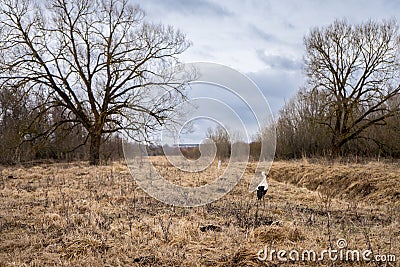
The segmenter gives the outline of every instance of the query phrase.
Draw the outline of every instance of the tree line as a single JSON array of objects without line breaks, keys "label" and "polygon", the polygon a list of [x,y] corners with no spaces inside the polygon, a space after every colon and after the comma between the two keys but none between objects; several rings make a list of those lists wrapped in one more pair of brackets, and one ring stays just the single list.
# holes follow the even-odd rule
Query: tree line
[{"label": "tree line", "polygon": [[[122,157],[121,134],[127,135],[134,140],[150,143],[152,135],[162,127],[173,123],[180,112],[174,108],[186,100],[186,85],[196,73],[185,73],[180,69],[178,56],[191,45],[184,34],[172,27],[151,23],[145,20],[144,11],[138,6],[129,5],[128,0],[48,0],[35,3],[31,1],[0,0],[0,130],[1,164],[42,159],[69,160],[88,160],[94,165],[113,159]],[[331,156],[351,155],[400,157],[400,77],[400,39],[396,20],[370,21],[354,25],[344,20],[338,20],[327,26],[313,28],[304,38],[304,71],[306,82],[294,98],[290,99],[282,108],[275,124],[261,132],[250,145],[250,156],[256,159],[261,150],[261,139],[268,138],[270,131],[276,131],[277,140],[276,153],[277,158],[295,158],[303,156]],[[216,143],[218,158],[228,157],[231,152],[231,142],[222,129],[214,129],[205,134]],[[199,157],[198,151],[185,150],[186,154]],[[156,147],[149,146],[153,154],[160,150]]]}]

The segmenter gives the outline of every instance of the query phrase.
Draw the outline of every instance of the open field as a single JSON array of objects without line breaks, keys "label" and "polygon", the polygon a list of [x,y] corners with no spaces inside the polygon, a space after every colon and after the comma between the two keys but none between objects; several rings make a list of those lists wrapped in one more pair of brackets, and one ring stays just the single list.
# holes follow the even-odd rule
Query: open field
[{"label": "open field", "polygon": [[[266,246],[278,250],[312,250],[319,252],[330,247],[337,248],[337,239],[345,239],[349,249],[370,250],[376,255],[394,255],[400,258],[400,166],[396,164],[375,163],[359,164],[313,164],[306,161],[288,162],[274,162],[268,177],[270,188],[264,200],[258,203],[255,193],[248,193],[248,184],[255,170],[255,164],[250,163],[247,167],[244,177],[234,189],[220,200],[202,207],[180,208],[163,204],[148,196],[136,185],[124,163],[114,163],[108,166],[92,167],[85,163],[51,164],[28,167],[8,167],[3,169],[0,184],[0,266],[222,266],[285,266],[289,263],[277,261],[259,261],[256,254]],[[157,158],[157,168],[176,182],[183,181],[191,185],[200,185],[216,172],[216,163],[211,167],[210,172],[181,176],[177,173],[169,172],[162,158]],[[335,266],[399,266],[396,262],[388,263],[343,261]],[[293,265],[316,266],[335,265],[327,259],[323,261],[296,261]]]}]

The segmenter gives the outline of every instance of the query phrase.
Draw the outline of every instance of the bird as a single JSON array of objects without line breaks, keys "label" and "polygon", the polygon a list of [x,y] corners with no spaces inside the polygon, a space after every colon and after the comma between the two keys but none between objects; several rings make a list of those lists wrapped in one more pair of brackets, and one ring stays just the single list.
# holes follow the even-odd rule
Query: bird
[{"label": "bird", "polygon": [[259,185],[257,187],[257,196],[258,200],[261,200],[266,193],[267,193],[268,189],[268,184],[266,180],[266,175],[264,171],[260,174],[262,174],[263,179]]}]

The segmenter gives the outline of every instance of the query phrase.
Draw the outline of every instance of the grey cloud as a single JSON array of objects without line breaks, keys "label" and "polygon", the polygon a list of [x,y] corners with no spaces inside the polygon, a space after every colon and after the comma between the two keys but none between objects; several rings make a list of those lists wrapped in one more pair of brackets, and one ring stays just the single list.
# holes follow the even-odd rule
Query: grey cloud
[{"label": "grey cloud", "polygon": [[280,40],[273,34],[271,34],[267,32],[262,30],[258,27],[254,25],[250,24],[249,27],[250,32],[256,36],[257,37],[269,42],[280,42]]},{"label": "grey cloud", "polygon": [[272,68],[280,69],[285,70],[291,71],[296,70],[301,70],[303,64],[301,61],[287,57],[280,55],[265,55],[265,53],[261,50],[257,50],[257,55],[259,59]]},{"label": "grey cloud", "polygon": [[292,23],[288,21],[286,21],[283,23],[286,28],[292,30],[296,29],[296,26]]},{"label": "grey cloud", "polygon": [[146,5],[150,4],[163,6],[165,8],[169,11],[180,13],[186,15],[211,15],[226,16],[230,16],[232,12],[230,12],[221,6],[215,3],[205,0],[148,0],[147,1]]},{"label": "grey cloud", "polygon": [[283,71],[268,69],[255,72],[247,73],[246,75],[255,82],[265,96],[268,101],[271,108],[273,114],[277,115],[279,110],[285,102],[295,95],[299,87],[304,84],[304,77],[300,71],[287,72]]}]

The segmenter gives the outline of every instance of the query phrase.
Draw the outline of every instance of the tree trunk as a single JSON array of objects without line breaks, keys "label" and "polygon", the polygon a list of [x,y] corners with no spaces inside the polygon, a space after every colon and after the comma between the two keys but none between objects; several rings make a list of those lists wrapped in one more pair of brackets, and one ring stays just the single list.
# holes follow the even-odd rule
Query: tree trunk
[{"label": "tree trunk", "polygon": [[333,136],[331,146],[331,156],[332,158],[336,158],[340,156],[341,149],[342,145],[341,139],[338,136],[339,134]]},{"label": "tree trunk", "polygon": [[90,157],[89,159],[90,165],[99,165],[100,161],[100,152],[101,138],[101,134],[100,134],[94,133],[96,134],[91,134],[90,139]]},{"label": "tree trunk", "polygon": [[331,156],[332,158],[336,158],[340,156],[340,150],[341,150],[339,145],[335,144],[332,144],[331,149]]}]

